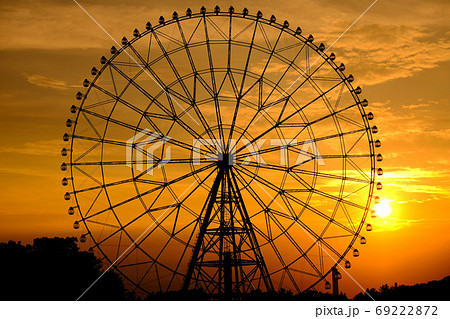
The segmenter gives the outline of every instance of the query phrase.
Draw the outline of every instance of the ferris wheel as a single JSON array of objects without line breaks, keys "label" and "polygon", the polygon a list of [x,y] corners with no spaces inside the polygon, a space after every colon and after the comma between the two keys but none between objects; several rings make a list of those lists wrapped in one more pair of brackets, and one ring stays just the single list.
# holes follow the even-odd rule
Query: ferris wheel
[{"label": "ferris wheel", "polygon": [[157,24],[146,23],[144,31],[134,30],[132,37],[111,48],[109,57],[100,57],[101,67],[91,68],[92,78],[84,80],[85,92],[78,92],[76,97],[80,102],[69,109],[75,115],[65,123],[69,130],[62,138],[69,144],[61,152],[68,160],[60,166],[67,174],[61,183],[70,188],[63,197],[72,203],[68,213],[76,217],[73,227],[81,230],[80,241],[99,254],[128,280],[134,288],[146,293],[198,289],[214,295],[236,295],[256,290],[276,291],[282,288],[296,292],[314,289],[330,289],[330,272],[336,267],[351,268],[351,259],[359,256],[358,246],[367,243],[363,232],[373,230],[365,218],[373,212],[370,206],[381,199],[372,193],[383,185],[375,182],[375,176],[384,174],[375,164],[384,158],[374,151],[382,144],[372,136],[379,130],[369,122],[375,117],[364,109],[369,105],[366,99],[360,99],[361,88],[353,86],[354,76],[344,74],[345,67],[322,43],[315,44],[313,35],[305,36],[300,28],[290,28],[288,21],[278,22],[274,16],[267,18],[259,11],[253,15],[245,8],[240,14],[231,7],[226,12],[217,7],[210,13],[203,6],[197,14],[188,9],[183,16],[174,12],[171,21],[160,17]]}]

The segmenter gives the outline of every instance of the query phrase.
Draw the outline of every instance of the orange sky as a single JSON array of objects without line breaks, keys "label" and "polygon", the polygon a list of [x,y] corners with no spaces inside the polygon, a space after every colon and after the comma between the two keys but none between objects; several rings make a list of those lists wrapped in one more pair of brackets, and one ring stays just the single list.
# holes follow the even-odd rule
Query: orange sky
[{"label": "orange sky", "polygon": [[[393,210],[389,217],[370,220],[375,230],[367,235],[368,244],[360,249],[361,256],[352,261],[351,275],[364,287],[378,287],[383,284],[424,282],[449,275],[450,220],[447,211],[450,206],[450,169],[449,156],[450,128],[448,79],[450,68],[450,44],[449,6],[447,1],[417,1],[405,3],[401,1],[380,1],[334,45],[333,50],[363,89],[363,97],[369,100],[383,146],[384,189],[377,194],[383,199],[388,199]],[[0,4],[0,26],[2,33],[0,40],[0,69],[2,75],[0,89],[0,179],[0,241],[21,240],[27,243],[35,237],[77,235],[72,227],[73,219],[67,215],[67,205],[61,197],[65,190],[60,184],[61,176],[59,151],[64,144],[61,138],[65,131],[64,122],[70,115],[68,107],[75,102],[75,95],[92,66],[98,66],[99,56],[106,55],[113,42],[71,0],[63,1],[18,1]],[[370,5],[371,1],[278,1],[275,7],[270,0],[232,2],[237,11],[246,6],[252,12],[260,9],[265,15],[275,14],[280,20],[288,19],[292,25],[300,25],[304,32],[329,45]],[[100,1],[96,4],[79,1],[117,41],[125,34],[130,35],[135,26],[142,29],[147,21],[156,21],[160,14],[169,17],[173,11],[184,12],[188,3],[184,1],[137,1],[133,6],[117,1]],[[359,287],[345,274],[340,287],[350,295],[359,292]],[[205,2],[191,1],[188,5],[196,12]],[[231,2],[217,1],[221,7],[227,8]]]}]

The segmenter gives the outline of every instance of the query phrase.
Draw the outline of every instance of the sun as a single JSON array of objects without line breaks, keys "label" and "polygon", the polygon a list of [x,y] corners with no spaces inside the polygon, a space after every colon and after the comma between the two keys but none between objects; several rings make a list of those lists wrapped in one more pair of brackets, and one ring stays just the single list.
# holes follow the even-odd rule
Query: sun
[{"label": "sun", "polygon": [[375,212],[376,210],[376,215],[380,217],[385,217],[389,216],[392,210],[392,209],[389,204],[389,201],[387,200],[381,200],[379,204],[376,204],[374,207]]}]

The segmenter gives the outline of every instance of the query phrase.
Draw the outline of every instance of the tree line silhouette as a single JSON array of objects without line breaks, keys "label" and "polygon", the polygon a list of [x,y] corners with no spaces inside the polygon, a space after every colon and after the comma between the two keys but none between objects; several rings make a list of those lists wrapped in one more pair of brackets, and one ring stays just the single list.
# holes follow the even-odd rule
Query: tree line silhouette
[{"label": "tree line silhouette", "polygon": [[[77,238],[73,237],[61,238],[43,238],[34,239],[33,244],[24,245],[20,242],[9,241],[8,243],[0,243],[0,275],[1,281],[0,300],[77,300],[83,293],[82,300],[210,300],[211,296],[200,290],[192,290],[187,292],[160,292],[152,293],[144,297],[139,297],[133,292],[126,289],[122,277],[114,271],[107,271],[89,290],[85,291],[102,273],[102,261],[92,253],[81,251],[77,244]],[[391,288],[386,284],[377,289],[367,289],[366,293],[359,293],[352,300],[371,300],[370,295],[377,301],[392,300],[450,300],[450,275],[440,280],[410,286],[394,284]],[[296,294],[286,290],[282,289],[277,292],[262,292],[257,290],[247,294],[239,295],[235,299],[242,300],[350,300],[344,293],[336,296],[318,291],[311,290]]]},{"label": "tree line silhouette", "polygon": [[[44,238],[35,238],[32,245],[23,245],[19,242],[10,241],[6,243],[0,243],[0,265],[1,287],[0,292],[2,300],[75,300],[101,275],[102,263],[91,253],[80,251],[75,237],[61,238]],[[129,296],[119,275],[113,272],[108,272],[83,296],[82,300],[126,300]]]}]

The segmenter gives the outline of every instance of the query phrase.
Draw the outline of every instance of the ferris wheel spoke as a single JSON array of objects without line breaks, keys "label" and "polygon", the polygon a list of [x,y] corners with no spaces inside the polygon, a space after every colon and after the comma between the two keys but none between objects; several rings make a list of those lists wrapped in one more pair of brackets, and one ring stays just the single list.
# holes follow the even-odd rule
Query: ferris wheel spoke
[{"label": "ferris wheel spoke", "polygon": [[112,228],[119,229],[120,229],[120,227],[116,225],[106,223],[88,219],[86,220],[87,219],[83,220],[89,223],[96,224]]},{"label": "ferris wheel spoke", "polygon": [[293,49],[300,46],[305,46],[306,44],[305,42],[301,41],[296,41],[298,42],[276,49],[276,53],[279,54],[287,50]]},{"label": "ferris wheel spoke", "polygon": [[[314,231],[298,218],[298,216],[294,215],[293,216],[288,212],[275,200],[274,201],[286,214],[290,215],[290,219],[306,231],[314,242],[314,244],[320,242],[323,244],[338,257],[340,258],[343,256],[338,252],[330,245],[320,236],[316,233]],[[315,245],[312,245],[305,253],[305,255],[300,256],[293,261],[289,266],[293,264],[297,261],[306,256],[307,256],[306,253]],[[256,184],[265,192],[269,195],[265,189],[258,183]],[[282,193],[279,195],[286,197],[286,194]],[[315,265],[312,261],[312,264],[310,264],[315,266]],[[353,236],[355,233],[351,232]],[[318,273],[320,274],[320,270]]]},{"label": "ferris wheel spoke", "polygon": [[[106,116],[93,112],[85,110],[80,111],[85,112],[91,115],[123,127],[131,130],[135,132],[141,132],[145,130],[144,128],[130,124],[124,122],[111,117],[112,116]],[[174,145],[185,149],[189,151],[191,151],[191,145],[185,143],[176,139],[171,137],[172,138],[164,143],[166,143]],[[165,136],[164,135],[158,127],[152,122],[150,123],[155,132],[155,133],[159,133],[160,135]],[[102,143],[98,142],[100,143],[95,145],[99,145]],[[126,142],[124,146],[127,146]],[[98,140],[101,141],[103,140],[101,139]],[[79,157],[76,161],[80,159]]]},{"label": "ferris wheel spoke", "polygon": [[346,86],[345,87],[345,83],[342,83],[341,87],[338,94],[334,107],[332,108],[334,112],[335,111],[338,109],[340,102],[342,98],[343,93]]},{"label": "ferris wheel spoke", "polygon": [[[173,99],[169,94],[165,94],[168,100],[170,106],[170,110],[163,105],[158,99],[158,97],[154,97],[121,70],[115,66],[111,61],[110,65],[123,77],[140,92],[151,101],[151,102],[145,111],[142,110],[130,103],[102,88],[100,90],[104,93],[133,110],[145,118],[154,128],[159,130],[155,122],[151,120],[152,116],[158,119],[168,119],[173,120],[177,123],[194,138],[200,138],[198,133],[180,118],[186,113],[186,109],[182,108],[184,112],[180,115],[176,114],[173,104]],[[197,105],[190,100],[185,102],[192,107],[196,113],[205,129],[210,134],[212,134],[210,129],[206,121],[199,111]],[[165,114],[158,114],[146,111],[153,103]],[[165,87],[164,92],[174,93],[169,87]],[[143,72],[143,68],[135,77],[139,76]],[[101,88],[97,84],[95,87]],[[182,98],[178,94],[177,97]]]},{"label": "ferris wheel spoke", "polygon": [[[307,103],[305,104],[300,108],[293,112],[282,120],[277,122],[276,125],[273,126],[261,133],[250,141],[250,143],[254,143],[256,141],[260,139],[278,127],[282,124],[287,121],[307,107],[319,99],[323,96],[331,91],[337,87],[337,85],[334,85],[334,86],[321,94]],[[237,150],[237,152],[239,152],[246,146],[244,146]],[[253,118],[251,122],[249,123],[253,122]],[[289,95],[292,96],[292,94]]]},{"label": "ferris wheel spoke", "polygon": [[[358,189],[357,189],[354,191],[348,194],[347,193],[344,197],[343,195],[343,198],[351,197],[349,196],[353,195],[362,190],[365,188],[367,188],[370,184],[371,183],[367,183],[367,184],[362,186]],[[348,201],[343,201],[343,203],[348,204],[349,204]],[[364,206],[358,205],[362,207],[357,207],[358,208],[364,207],[365,208]],[[355,205],[351,205],[351,206],[355,206],[356,208],[356,206]]]},{"label": "ferris wheel spoke", "polygon": [[[128,82],[127,86],[131,85],[134,87],[147,98],[149,99],[150,103],[147,108],[154,104],[170,118],[173,118],[176,112],[172,109],[170,110],[158,101],[157,97],[152,96],[151,94],[137,83],[136,80],[141,74],[145,72],[145,69],[141,68],[136,74],[133,78],[129,76],[118,67],[117,68],[117,63],[109,62],[110,67],[111,67],[118,73]],[[138,112],[141,116],[144,112],[136,107],[134,110]],[[110,93],[110,95],[113,99],[116,97],[121,96]]]},{"label": "ferris wheel spoke", "polygon": [[[138,283],[139,286],[145,278],[153,267],[154,265],[157,272],[157,264],[158,260],[162,253],[166,248],[170,242],[172,238],[169,237],[169,238],[163,246],[159,254],[154,258],[153,262],[149,265],[147,269],[142,276],[139,282]],[[157,276],[159,284],[160,288],[161,286],[159,280],[160,280],[159,276]]]},{"label": "ferris wheel spoke", "polygon": [[120,185],[127,183],[133,182],[135,180],[132,178],[128,179],[126,179],[118,181],[100,185],[86,188],[80,189],[73,192],[68,192],[71,193],[81,193],[91,191],[93,190],[104,189],[108,187],[110,187]]},{"label": "ferris wheel spoke", "polygon": [[[335,111],[322,117],[307,123],[300,122],[296,123],[283,123],[286,121],[281,121],[281,116],[284,111],[284,107],[277,121],[277,126],[281,128],[282,127],[295,127],[302,128],[291,138],[293,139],[297,138],[304,130],[311,126],[336,115],[347,110],[356,106],[358,104],[352,104],[338,111]],[[339,134],[334,134],[326,137],[316,138],[309,140],[315,142],[320,141],[325,139],[339,137]],[[248,125],[243,134],[238,138],[238,143],[246,131],[251,125],[251,124],[256,117],[255,115]],[[278,103],[284,99],[287,102],[284,105],[285,108],[290,98],[286,97],[281,99],[276,103]],[[359,131],[352,131],[348,132],[341,133],[345,135],[361,132]],[[273,147],[268,149],[269,151],[278,150],[280,147]],[[366,131],[366,129],[361,129],[361,131]],[[263,148],[261,151],[262,152],[266,151]],[[250,155],[248,154],[244,154],[240,156],[246,155]],[[304,110],[304,107],[300,108]]]},{"label": "ferris wheel spoke", "polygon": [[175,44],[179,47],[183,46],[183,44],[182,42],[159,29],[157,30],[151,29],[150,31],[152,32],[155,37],[156,40],[156,34],[157,34],[163,38],[164,38]]},{"label": "ferris wheel spoke", "polygon": [[[343,196],[342,191],[340,191],[340,195],[338,196],[332,195],[314,188],[296,174],[292,175],[296,180],[300,181],[300,179],[305,183],[308,185],[308,191],[330,199],[336,201],[336,202],[346,204],[353,207],[365,210],[366,208],[367,207],[361,205],[344,199],[345,198],[369,186],[371,184],[367,183],[360,188],[350,194]],[[342,180],[346,180],[344,177]]]},{"label": "ferris wheel spoke", "polygon": [[[305,70],[300,69],[302,68],[297,67],[301,73],[301,74],[296,81],[289,86],[287,90],[283,91],[283,92],[276,100],[276,101],[284,96],[288,96],[291,97],[301,88],[302,88],[305,83],[311,83],[311,79],[314,74],[326,63],[326,59],[324,59],[312,73],[308,65]],[[288,94],[287,92],[300,78],[304,78],[304,80],[293,89],[291,93]],[[267,97],[264,103],[266,103],[274,91],[275,86]],[[295,63],[291,63],[288,68],[290,68],[295,65]],[[309,52],[309,46],[306,46],[306,52]],[[309,58],[307,54],[306,57],[306,61],[309,61]],[[280,79],[279,83],[282,80]],[[282,77],[284,77],[284,73]]]},{"label": "ferris wheel spoke", "polygon": [[344,158],[348,159],[355,158],[369,158],[373,156],[370,154],[335,154],[337,155],[331,154],[324,154],[319,156],[323,158],[324,159],[340,159]]},{"label": "ferris wheel spoke", "polygon": [[[278,250],[274,244],[274,240],[279,237],[285,234],[287,230],[283,228],[281,224],[278,219],[271,216],[271,218],[277,226],[282,232],[282,233],[275,238],[272,237],[272,235],[269,235],[270,240],[268,241],[277,256],[282,264],[284,269],[288,269],[289,265],[287,265],[282,259],[280,254]],[[287,219],[293,223],[288,227],[290,227],[294,224],[293,219],[291,215],[282,213],[270,208],[264,204],[261,204],[261,206],[267,214],[277,215]],[[298,248],[301,254],[301,258],[305,258],[314,270],[315,266],[314,263],[310,260],[306,253],[296,244],[296,248]],[[246,189],[251,195],[259,197],[256,192],[250,184]],[[243,176],[238,172],[237,172],[238,176]],[[322,276],[319,270],[318,272],[319,276]],[[272,199],[271,203],[275,201],[275,199]],[[288,276],[293,280],[292,279],[292,275]],[[272,231],[268,229],[268,231]]]},{"label": "ferris wheel spoke", "polygon": [[222,117],[218,99],[217,88],[216,84],[215,73],[213,64],[211,48],[206,19],[204,16],[202,19],[204,28],[206,45],[208,57],[210,75],[211,79],[212,88],[214,96],[214,102],[216,113],[216,117],[217,125],[219,133],[219,140],[225,141],[222,124]]},{"label": "ferris wheel spoke", "polygon": [[130,267],[152,263],[154,261],[144,261],[142,262],[135,262],[122,265],[117,265],[117,267],[123,268]]},{"label": "ferris wheel spoke", "polygon": [[243,72],[243,76],[241,81],[241,85],[239,91],[239,96],[243,95],[242,94],[246,78],[249,64],[254,42],[255,37],[258,26],[258,21],[256,21],[255,24],[251,38],[251,43],[250,41],[249,47],[248,54],[247,54],[245,66]]},{"label": "ferris wheel spoke", "polygon": [[[107,144],[126,147],[130,147],[129,143],[121,141],[108,139],[98,138],[87,136],[75,135],[71,135],[75,139],[87,140],[89,141],[98,142],[93,147],[84,153],[78,158],[72,162],[76,163],[80,159],[97,147],[102,143]],[[203,150],[199,149],[192,148],[192,145],[185,143],[174,138],[170,138],[169,140],[165,141],[166,144],[173,145],[181,148],[190,152],[196,153],[200,155],[204,155],[205,156],[211,154]],[[139,151],[141,152],[145,153],[145,151]],[[137,126],[136,129],[140,129]],[[161,137],[159,139],[154,141],[158,141]],[[200,159],[201,161],[201,156]]]},{"label": "ferris wheel spoke", "polygon": [[[151,30],[152,34],[153,32],[154,38],[158,44],[160,49],[162,52],[165,59],[169,65],[172,71],[177,79],[177,81],[181,86],[184,92],[186,97],[190,103],[187,104],[189,104],[193,102],[192,96],[183,80],[175,66],[166,50],[160,40],[157,34],[153,28]],[[181,42],[179,45],[181,46]]]},{"label": "ferris wheel spoke", "polygon": [[[139,51],[135,49],[133,45],[129,43],[128,47],[132,50],[135,55],[142,64],[138,66],[143,70],[144,74],[145,73],[151,78],[153,79],[155,83],[159,86],[161,90],[165,91],[165,89],[167,86],[156,73],[145,60],[139,52]],[[180,105],[179,106],[183,109]]]},{"label": "ferris wheel spoke", "polygon": [[[213,163],[193,171],[161,185],[159,185],[151,189],[137,195],[129,198],[100,211],[90,216],[94,216],[99,215],[108,211],[124,205],[137,199],[139,199],[146,195],[153,193],[159,190],[159,191],[163,190],[168,186],[192,176],[208,169],[215,166],[215,164]],[[208,178],[214,171],[213,169],[208,175]]]},{"label": "ferris wheel spoke", "polygon": [[77,162],[83,158],[88,154],[98,147],[99,146],[102,144],[99,142],[95,144],[88,149],[80,155],[75,159],[72,161],[76,163]]},{"label": "ferris wheel spoke", "polygon": [[361,140],[366,134],[366,132],[364,132],[355,142],[347,151],[347,154],[349,154]]},{"label": "ferris wheel spoke", "polygon": [[[370,180],[371,182],[371,177],[365,172],[357,165],[354,162],[351,158],[352,157],[347,157],[346,159],[349,164],[362,176],[369,182]],[[371,154],[370,157],[374,157]],[[369,156],[367,156],[365,157],[369,157]]]},{"label": "ferris wheel spoke", "polygon": [[101,182],[95,178],[90,174],[86,172],[82,169],[80,167],[74,166],[75,170],[76,169],[84,175],[89,178],[97,184],[100,185],[102,185],[102,182]]},{"label": "ferris wheel spoke", "polygon": [[[269,38],[268,37],[264,29],[260,23],[260,28],[266,42],[268,46],[271,50],[270,54],[261,74],[261,78],[263,78],[271,60],[274,55],[275,54],[279,55],[279,51],[277,47],[282,35],[284,31],[285,30],[281,29],[273,46],[273,48],[270,44]],[[279,82],[278,83],[274,86],[278,86]],[[287,71],[288,70],[284,71],[287,72]],[[278,80],[281,81],[281,80],[282,79]]]},{"label": "ferris wheel spoke", "polygon": [[[133,247],[122,260],[123,261],[153,233],[158,227],[162,227],[162,223],[169,218],[172,213],[177,209],[177,206],[182,205],[201,185],[205,181],[212,175],[213,171],[212,171],[203,179],[201,183],[198,183],[194,189],[192,190],[181,200],[178,197],[175,202],[168,206],[162,214],[158,219],[153,218],[154,220],[155,227],[144,236],[139,238],[138,237],[139,243],[135,242]],[[189,237],[191,239],[200,220],[200,217],[197,217],[194,221],[189,224],[195,224],[191,233]],[[131,224],[135,222],[143,216],[148,214],[148,210],[137,217],[127,225],[123,226],[123,230]],[[169,237],[168,242],[173,239],[180,240],[173,234],[168,233]],[[176,207],[171,210],[167,215],[166,213],[170,209],[175,206],[175,203],[177,203]],[[157,263],[157,258],[151,258]],[[165,215],[162,221],[158,220]],[[183,257],[181,255],[181,260]]]},{"label": "ferris wheel spoke", "polygon": [[293,66],[295,61],[298,57],[303,51],[306,45],[306,42],[303,42],[300,49],[297,52],[293,58],[289,63],[285,70],[276,83],[273,87],[271,91],[268,95],[264,103],[268,103],[267,102],[270,96],[272,96],[272,95],[277,87],[279,87],[279,85],[283,79],[289,71]]},{"label": "ferris wheel spoke", "polygon": [[[264,209],[260,212],[255,214],[250,218],[256,217],[255,216],[262,212],[264,212],[265,217],[266,221],[267,231],[267,235],[257,227],[258,233],[269,242],[273,249],[273,242],[282,235],[286,236],[287,229],[281,229],[282,225],[278,219],[274,218],[269,214],[273,214],[274,210],[269,207],[271,203],[275,201],[275,197],[271,200],[270,204],[266,205],[260,198],[257,192],[253,188],[249,183],[246,188],[250,195],[258,198],[258,204]],[[272,224],[275,224],[282,232],[274,238],[272,234]],[[277,214],[289,220],[291,223],[288,228],[292,227],[293,224],[295,224],[290,214],[284,214],[281,213]],[[239,179],[243,178],[241,174],[236,170],[237,175],[235,176]],[[290,241],[294,239],[289,235],[288,241]],[[300,249],[302,248],[298,247],[303,255],[307,255]],[[280,260],[283,264],[285,262]],[[270,221],[273,220],[273,223]]]},{"label": "ferris wheel spoke", "polygon": [[336,116],[338,119],[353,125],[359,127],[365,127],[365,125],[360,123],[341,114]]},{"label": "ferris wheel spoke", "polygon": [[[87,217],[87,213],[84,218],[86,220],[88,220],[99,215],[103,213],[111,210],[112,209],[108,208],[92,214],[88,216]],[[148,213],[154,212],[165,209],[170,205],[166,205],[168,206],[163,206],[151,209],[150,209],[143,214],[143,215]],[[139,217],[142,216],[142,215],[139,215]]]},{"label": "ferris wheel spoke", "polygon": [[196,95],[197,77],[201,83],[206,89],[208,86],[201,76],[197,71],[195,65],[194,60],[191,53],[182,28],[178,19],[176,22],[182,39],[184,48],[190,64],[192,71],[194,74],[194,82],[193,93],[191,99],[191,103],[194,110],[197,116],[200,120],[205,130],[210,138],[213,139],[215,138],[209,125],[208,124],[201,111],[200,111],[196,102]]},{"label": "ferris wheel spoke", "polygon": [[91,128],[100,139],[101,137],[101,136],[95,127],[90,120],[83,111],[82,113],[81,113],[84,118]]},{"label": "ferris wheel spoke", "polygon": [[270,43],[270,40],[262,25],[263,24],[258,24],[259,28],[267,47],[272,50],[272,47]]},{"label": "ferris wheel spoke", "polygon": [[232,40],[235,40],[246,31],[251,27],[252,27],[254,23],[256,23],[255,21],[251,21],[250,24],[249,24],[245,27],[232,38]]},{"label": "ferris wheel spoke", "polygon": [[93,83],[91,86],[109,97],[113,99],[117,102],[119,102],[125,106],[141,115],[145,114],[144,113],[140,108],[130,103],[123,99],[119,96],[115,95],[114,93],[110,92],[97,84]]},{"label": "ferris wheel spoke", "polygon": [[210,17],[207,16],[205,17],[212,26],[224,40],[228,40],[228,38],[227,36],[222,30]]},{"label": "ferris wheel spoke", "polygon": [[[126,257],[132,253],[135,249],[139,248],[139,247],[129,234],[127,233],[126,228],[144,216],[150,213],[149,209],[148,208],[145,212],[139,215],[130,221],[126,224],[119,227],[118,226],[118,230],[112,233],[97,243],[97,245],[101,245],[102,244],[119,233],[123,231],[124,231],[133,243],[134,247],[129,251],[127,249],[126,253],[128,251],[128,255],[126,255],[123,259],[122,257],[122,261],[126,259]],[[161,195],[164,189],[161,189],[158,195],[157,194],[157,198]],[[107,209],[107,211],[109,210],[113,211],[113,209],[117,207],[112,207]],[[159,208],[155,208],[155,212],[159,210]],[[99,211],[97,215],[103,212],[104,211]],[[120,265],[120,262],[115,265],[117,266]],[[94,216],[89,216],[89,218],[93,217]],[[123,255],[120,256],[123,257]]]},{"label": "ferris wheel spoke", "polygon": [[99,106],[103,106],[113,102],[116,100],[114,99],[110,99],[112,98],[108,99],[94,103],[90,104],[83,104],[83,107],[79,109],[82,110],[84,110],[98,108]]},{"label": "ferris wheel spoke", "polygon": [[248,193],[256,200],[258,204],[263,210],[256,213],[252,216],[249,218],[255,217],[255,216],[260,214],[261,213],[265,210],[269,209],[269,208],[264,202],[259,195],[252,187],[249,182],[247,182],[240,172],[237,170],[235,170],[236,176],[236,178]]},{"label": "ferris wheel spoke", "polygon": [[222,81],[219,86],[218,91],[218,93],[221,93],[225,83],[226,83],[227,78],[229,79],[234,96],[237,99],[239,96],[238,86],[235,79],[233,75],[233,72],[231,68],[228,68]]},{"label": "ferris wheel spoke", "polygon": [[[302,146],[305,144],[318,142],[335,138],[339,138],[342,136],[350,135],[362,132],[368,131],[364,128],[365,129],[354,130],[346,132],[315,138],[304,141],[298,142],[297,145],[291,144],[286,146],[288,150],[294,150],[301,154],[305,152],[297,147]],[[257,139],[253,139],[253,140],[237,150],[235,158],[236,160],[244,158],[255,155],[255,151],[244,153],[240,153],[243,149],[247,147],[246,145],[254,144]],[[263,148],[258,150],[259,155],[267,153],[280,151],[280,146],[270,146],[272,147]],[[350,157],[369,157],[372,155],[358,154],[345,154],[343,155],[337,155],[335,156]],[[328,156],[329,159],[333,155],[322,155],[320,157],[325,158],[325,156]],[[300,132],[292,138],[295,139]]]},{"label": "ferris wheel spoke", "polygon": [[[356,226],[355,228],[354,223],[350,214],[349,213],[347,208],[345,204],[343,203],[339,203],[340,207],[341,207],[348,222],[351,228],[355,231],[357,231]],[[351,236],[351,234],[347,235],[340,235],[343,236]]]},{"label": "ferris wheel spoke", "polygon": [[[137,126],[133,125],[117,119],[113,118],[110,116],[103,115],[83,108],[81,111],[82,112],[98,118],[108,122],[110,122],[128,129],[137,131],[141,131],[144,129]],[[153,128],[158,132],[160,132],[161,131],[157,128]]]},{"label": "ferris wheel spoke", "polygon": [[308,275],[313,277],[317,277],[321,278],[319,277],[322,277],[316,274],[304,271],[299,270],[291,267],[289,267],[290,270],[294,272],[296,272],[302,274]]},{"label": "ferris wheel spoke", "polygon": [[109,65],[108,68],[112,82],[115,94],[118,95],[118,92],[115,79],[114,75],[112,71],[111,65]]},{"label": "ferris wheel spoke", "polygon": [[[281,231],[284,236],[289,240],[294,247],[300,254],[300,258],[305,258],[305,259],[311,267],[316,272],[319,277],[323,276],[323,272],[320,271],[315,264],[310,258],[306,252],[299,246],[289,233],[289,230],[284,227],[279,221],[278,219],[271,216],[271,217],[273,221]],[[294,262],[287,264],[283,261],[282,264],[284,269],[287,271],[288,275],[291,279],[291,281],[295,282],[289,268]],[[276,250],[276,246],[272,241],[271,245],[274,250]],[[290,224],[289,228],[292,226]],[[279,253],[278,251],[277,255],[277,257]],[[269,214],[271,213],[270,211]]]},{"label": "ferris wheel spoke", "polygon": [[[353,231],[344,225],[333,219],[322,212],[301,200],[291,195],[265,179],[264,179],[257,175],[255,175],[254,178],[255,181],[259,182],[268,188],[280,195],[286,197],[310,211],[341,228],[346,231],[355,235]],[[242,167],[241,168],[235,168],[240,171],[244,174],[251,177],[253,173]]]},{"label": "ferris wheel spoke", "polygon": [[177,19],[176,21],[179,32],[183,42],[183,45],[189,61],[190,63],[191,68],[194,73],[196,73],[196,68],[194,62],[194,60],[191,53],[187,42],[185,37],[184,32],[179,20]]},{"label": "ferris wheel spoke", "polygon": [[[291,216],[293,221],[304,229],[310,235],[311,239],[315,241],[314,244],[320,243],[324,245],[338,257],[341,257],[341,254],[324,240],[322,236],[319,235],[303,222],[296,216]],[[341,225],[346,228],[349,233],[354,236],[357,234],[343,225],[334,221],[335,220],[328,219],[329,222],[334,224],[338,226]],[[278,206],[282,209],[284,210],[284,208],[277,202]],[[288,197],[284,194],[281,194],[281,197]]]},{"label": "ferris wheel spoke", "polygon": [[361,179],[344,176],[327,173],[322,172],[318,171],[313,171],[302,169],[300,168],[302,164],[295,164],[289,167],[280,165],[272,164],[266,164],[262,165],[254,162],[250,162],[245,164],[247,166],[262,169],[272,170],[279,171],[289,171],[295,173],[300,179],[301,177],[297,174],[314,176],[327,178],[339,180],[343,180],[366,184],[370,182],[365,179]]},{"label": "ferris wheel spoke", "polygon": [[[240,141],[249,130],[254,123],[261,117],[265,115],[261,114],[261,111],[272,106],[270,104],[266,106],[264,101],[263,103],[262,99],[263,100],[262,94],[263,95],[262,87],[263,81],[260,81],[258,96],[258,100],[256,106],[255,113],[247,124],[242,132],[237,139],[236,144]],[[269,117],[268,122],[271,119],[274,123],[272,124],[276,124],[274,120],[267,114]],[[280,101],[276,101],[275,104],[276,104]],[[238,153],[241,150],[237,150]]]},{"label": "ferris wheel spoke", "polygon": [[90,206],[84,215],[84,216],[82,214],[80,210],[80,215],[81,217],[86,217],[90,212],[100,196],[103,191],[103,189],[100,189],[100,190],[97,194],[93,201],[92,202]]},{"label": "ferris wheel spoke", "polygon": [[[173,106],[173,99],[170,94],[166,94],[166,96],[170,105],[170,110],[165,107],[160,101],[159,103],[158,97],[154,97],[150,94],[132,79],[123,72],[118,68],[115,70],[120,73],[126,80],[151,101],[151,102],[145,111],[143,111],[136,107],[132,108],[133,110],[137,112],[141,115],[155,128],[159,130],[155,122],[150,119],[153,117],[159,119],[173,120],[177,123],[186,131],[192,136],[199,139],[198,133],[194,130],[181,119],[182,115],[188,110],[182,109],[185,111],[181,115],[177,115]],[[188,105],[191,105],[199,118],[206,131],[212,134],[210,129],[205,119],[199,112],[198,108],[194,102],[188,101]],[[148,108],[154,103],[159,109],[166,114],[160,114],[149,112],[147,112]],[[170,91],[170,89],[166,87],[166,91]],[[129,104],[128,107],[130,107],[133,105]]]},{"label": "ferris wheel spoke", "polygon": [[356,103],[347,106],[337,111],[338,110],[335,110],[329,114],[327,114],[327,115],[317,119],[309,122],[308,125],[311,126],[320,122],[324,120],[328,119],[332,117],[339,117],[341,113],[350,109],[358,105]]},{"label": "ferris wheel spoke", "polygon": [[[232,138],[236,121],[240,105],[241,98],[243,97],[243,91],[246,79],[249,64],[252,52],[255,37],[258,26],[258,21],[256,21],[253,29],[253,33],[251,39],[245,65],[243,72],[241,83],[238,95],[238,98],[236,103],[232,120],[231,125],[230,132],[228,137],[228,141],[227,143],[229,144]],[[256,84],[260,80],[258,80],[251,86],[249,90]]]}]

